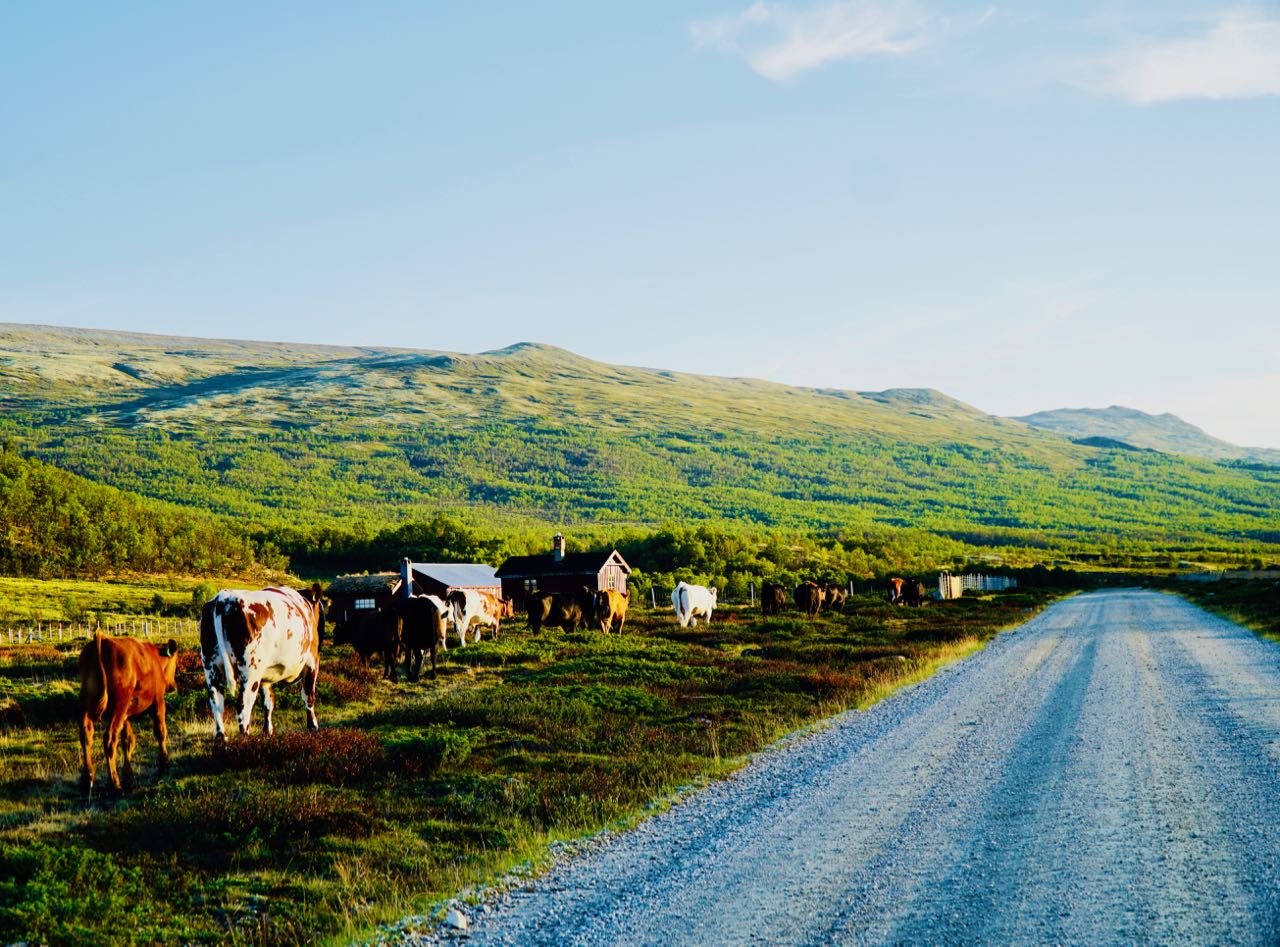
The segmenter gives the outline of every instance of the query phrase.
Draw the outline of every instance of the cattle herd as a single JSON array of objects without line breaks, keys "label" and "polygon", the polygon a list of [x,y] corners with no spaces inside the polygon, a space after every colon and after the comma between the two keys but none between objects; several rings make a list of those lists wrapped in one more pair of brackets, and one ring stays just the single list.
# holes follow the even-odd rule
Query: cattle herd
[{"label": "cattle herd", "polygon": [[[300,683],[309,730],[319,729],[315,706],[321,643],[326,629],[322,587],[315,583],[310,589],[223,590],[203,606],[200,623],[200,654],[214,726],[214,750],[225,746],[224,712],[231,697],[240,700],[236,715],[239,732],[247,734],[258,695],[262,696],[265,733],[273,733],[273,685]],[[159,748],[159,768],[162,773],[168,764],[164,695],[176,690],[177,641],[161,646],[131,638],[105,637],[98,633],[79,655],[81,686],[80,742],[82,759],[81,791],[88,796],[95,776],[92,753],[95,725],[105,718],[104,739],[108,776],[114,792],[133,782],[132,763],[135,741],[131,718],[151,715]],[[497,640],[502,619],[514,616],[513,602],[488,592],[456,588],[445,598],[427,595],[397,599],[394,605],[337,626],[335,644],[350,644],[366,665],[372,656],[381,655],[385,675],[395,682],[401,655],[406,678],[416,682],[429,654],[433,679],[437,671],[437,653],[448,649],[448,634],[452,628],[460,647],[480,641],[486,627]],[[573,633],[586,626],[621,634],[626,621],[630,593],[584,587],[575,592],[531,592],[525,601],[529,626],[535,634],[549,627]],[[672,607],[681,629],[697,625],[699,617],[709,624],[717,604],[717,588],[680,582],[672,592]],[[810,617],[844,608],[849,593],[843,587],[804,581],[790,595],[800,613]],[[921,606],[925,600],[925,586],[916,579],[892,578],[886,587],[890,604]],[[785,587],[772,583],[763,584],[760,607],[765,616],[780,614],[789,599]],[[125,742],[122,780],[115,760],[122,735]]]}]

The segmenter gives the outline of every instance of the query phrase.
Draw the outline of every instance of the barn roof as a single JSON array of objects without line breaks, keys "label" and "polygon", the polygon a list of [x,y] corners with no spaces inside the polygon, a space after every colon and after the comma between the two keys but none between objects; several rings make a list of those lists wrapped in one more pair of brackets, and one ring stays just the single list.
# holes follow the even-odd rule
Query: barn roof
[{"label": "barn roof", "polygon": [[414,575],[432,579],[448,587],[455,588],[474,588],[497,587],[501,584],[492,566],[481,564],[436,563],[411,563]]},{"label": "barn roof", "polygon": [[394,593],[399,587],[401,580],[397,573],[375,573],[377,574],[346,575],[335,578],[326,589],[326,595],[374,595],[380,593]]},{"label": "barn roof", "polygon": [[632,571],[616,549],[608,552],[566,553],[561,560],[556,560],[553,554],[509,557],[499,568],[496,573],[499,578],[520,578],[557,575],[597,575],[604,567],[612,562],[628,574]]}]

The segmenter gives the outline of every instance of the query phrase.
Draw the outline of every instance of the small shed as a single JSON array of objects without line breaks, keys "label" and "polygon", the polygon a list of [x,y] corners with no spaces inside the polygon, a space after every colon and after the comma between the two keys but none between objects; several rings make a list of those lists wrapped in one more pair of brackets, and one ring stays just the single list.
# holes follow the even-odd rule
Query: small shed
[{"label": "small shed", "polygon": [[498,568],[496,575],[500,579],[503,597],[513,601],[517,608],[522,608],[527,595],[532,592],[576,592],[585,586],[594,590],[610,589],[625,593],[627,586],[627,577],[632,570],[616,549],[607,552],[565,553],[563,535],[557,534],[553,542],[553,550],[548,554],[510,557]]},{"label": "small shed", "polygon": [[492,566],[475,563],[414,563],[405,558],[401,567],[401,588],[406,578],[411,577],[411,595],[435,595],[443,598],[456,589],[468,589],[499,594],[501,585]]},{"label": "small shed", "polygon": [[331,582],[324,593],[330,601],[329,620],[337,624],[344,623],[359,614],[383,609],[392,604],[401,587],[402,581],[400,576],[391,572],[384,573],[340,576]]}]

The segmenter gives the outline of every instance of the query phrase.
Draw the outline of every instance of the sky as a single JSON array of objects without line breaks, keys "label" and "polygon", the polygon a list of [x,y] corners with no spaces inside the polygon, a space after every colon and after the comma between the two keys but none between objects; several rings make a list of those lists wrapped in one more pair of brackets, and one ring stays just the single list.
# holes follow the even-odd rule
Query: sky
[{"label": "sky", "polygon": [[615,363],[863,390],[931,386],[995,414],[1116,404],[1178,415],[1238,444],[1280,447],[1280,3],[1026,2],[650,0],[640,3],[10,3],[0,9],[0,320],[204,336],[480,351],[535,340]]}]

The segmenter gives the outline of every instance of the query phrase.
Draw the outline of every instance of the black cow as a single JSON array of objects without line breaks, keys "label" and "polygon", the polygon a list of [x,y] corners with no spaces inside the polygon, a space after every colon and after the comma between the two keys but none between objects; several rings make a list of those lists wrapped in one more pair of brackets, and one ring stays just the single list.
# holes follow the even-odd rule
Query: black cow
[{"label": "black cow", "polygon": [[904,584],[902,596],[905,604],[911,607],[919,607],[923,606],[926,596],[926,588],[923,582],[915,579],[908,579]]},{"label": "black cow", "polygon": [[526,607],[529,625],[532,631],[536,634],[540,632],[544,624],[547,624],[551,613],[554,597],[551,593],[539,592],[530,592],[526,599]]},{"label": "black cow", "polygon": [[406,675],[410,681],[416,681],[420,677],[425,655],[429,652],[431,663],[431,678],[435,679],[437,675],[437,653],[441,646],[445,646],[446,616],[435,601],[425,595],[399,599],[396,606],[401,622],[401,642],[405,651],[404,666]]},{"label": "black cow", "polygon": [[781,612],[787,602],[787,594],[783,587],[774,583],[764,583],[761,590],[761,610],[764,615],[775,615]]},{"label": "black cow", "polygon": [[350,644],[366,667],[375,654],[382,654],[385,676],[396,682],[396,665],[401,643],[401,619],[395,607],[362,613],[358,612],[335,628],[334,641],[336,645]]},{"label": "black cow", "polygon": [[796,587],[794,594],[795,603],[801,612],[811,617],[816,617],[823,605],[825,598],[825,591],[813,581],[805,581]]}]

